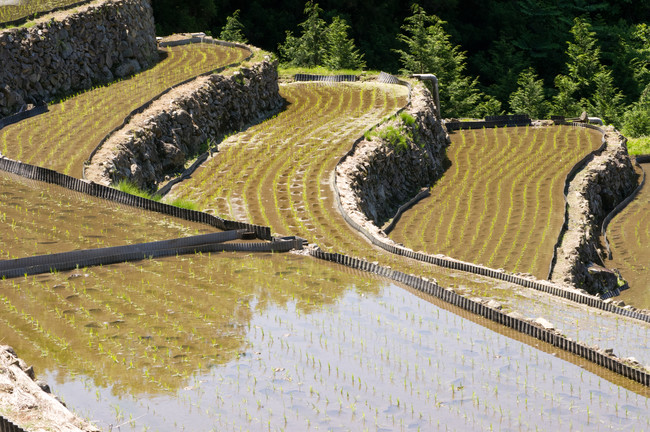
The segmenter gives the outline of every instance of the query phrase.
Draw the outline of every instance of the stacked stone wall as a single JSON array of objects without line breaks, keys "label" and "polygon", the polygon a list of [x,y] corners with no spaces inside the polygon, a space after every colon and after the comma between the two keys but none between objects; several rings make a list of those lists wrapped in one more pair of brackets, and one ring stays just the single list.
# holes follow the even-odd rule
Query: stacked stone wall
[{"label": "stacked stone wall", "polygon": [[107,185],[127,179],[142,188],[153,190],[163,181],[167,175],[183,171],[187,159],[197,154],[208,139],[217,140],[225,134],[240,130],[250,123],[280,108],[284,102],[279,93],[277,64],[270,60],[265,60],[248,67],[242,67],[230,76],[215,74],[200,77],[167,93],[129,123],[126,127],[109,138],[95,154],[85,172],[86,179]]},{"label": "stacked stone wall", "polygon": [[[402,111],[416,120],[412,125],[407,125],[400,116],[380,126],[370,133],[369,138],[359,142],[354,153],[344,160],[337,168],[337,180],[342,191],[351,191],[344,201],[350,212],[360,211],[378,226],[382,226],[386,221],[394,216],[401,205],[419,193],[421,189],[430,185],[444,173],[446,156],[446,149],[449,144],[449,138],[439,119],[436,117],[433,99],[428,89],[421,83],[412,87],[411,103]],[[382,138],[386,129],[391,127],[402,131],[406,138],[406,145],[394,145]]]},{"label": "stacked stone wall", "polygon": [[34,25],[0,31],[0,117],[9,115],[19,111],[29,104],[38,104],[56,97],[91,88],[95,85],[130,75],[150,66],[158,59],[153,12],[150,0],[106,0],[91,3],[74,9],[47,15],[35,21]]}]

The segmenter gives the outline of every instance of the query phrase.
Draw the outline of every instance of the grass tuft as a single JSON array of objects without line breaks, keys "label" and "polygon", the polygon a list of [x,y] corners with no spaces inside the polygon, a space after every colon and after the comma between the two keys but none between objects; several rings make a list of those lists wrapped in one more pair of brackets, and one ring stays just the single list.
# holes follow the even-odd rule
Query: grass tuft
[{"label": "grass tuft", "polygon": [[123,179],[115,186],[116,189],[126,193],[148,199],[155,201],[160,201],[162,197],[159,195],[148,192],[141,189],[135,184],[129,180]]},{"label": "grass tuft", "polygon": [[173,206],[185,209],[197,211],[199,210],[198,205],[194,202],[190,200],[181,198],[177,198],[167,203]]}]

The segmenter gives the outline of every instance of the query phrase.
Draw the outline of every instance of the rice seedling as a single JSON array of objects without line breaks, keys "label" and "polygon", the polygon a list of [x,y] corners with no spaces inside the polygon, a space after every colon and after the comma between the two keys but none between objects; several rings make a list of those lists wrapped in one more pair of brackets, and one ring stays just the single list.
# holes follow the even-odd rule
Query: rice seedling
[{"label": "rice seedling", "polygon": [[36,14],[47,12],[57,8],[65,7],[78,2],[77,0],[30,0],[18,2],[16,4],[8,5],[3,4],[0,8],[0,26],[4,23],[15,21],[20,19],[32,17]]},{"label": "rice seedling", "polygon": [[452,144],[448,150],[452,168],[432,187],[431,196],[423,200],[403,215],[390,237],[412,249],[444,254],[467,261],[480,263],[513,271],[531,273],[540,278],[546,278],[554,246],[563,221],[564,210],[563,187],[566,174],[584,155],[600,146],[600,133],[591,130],[567,127],[550,127],[538,129],[530,133],[531,127],[460,131],[452,135]]},{"label": "rice seedling", "polygon": [[622,292],[621,300],[638,308],[650,308],[650,297],[646,289],[650,266],[648,262],[650,231],[650,219],[648,215],[650,188],[647,177],[650,172],[650,164],[644,163],[642,167],[646,174],[646,182],[637,196],[625,209],[612,220],[607,229],[607,236],[613,258],[607,262],[608,267],[620,270],[624,278],[628,281],[630,289]]},{"label": "rice seedling", "polygon": [[[0,172],[0,232],[3,240],[0,249],[0,259],[8,259],[59,252],[175,238],[202,233],[213,232],[215,228],[153,213],[136,210],[107,201],[74,193],[59,187],[25,179]],[[123,217],[127,211],[130,217]]]}]

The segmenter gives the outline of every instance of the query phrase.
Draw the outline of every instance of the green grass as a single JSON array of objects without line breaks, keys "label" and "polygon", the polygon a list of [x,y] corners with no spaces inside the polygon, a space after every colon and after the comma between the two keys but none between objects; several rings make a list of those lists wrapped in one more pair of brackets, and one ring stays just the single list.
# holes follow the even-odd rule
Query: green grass
[{"label": "green grass", "polygon": [[[155,201],[162,201],[162,196],[158,194],[153,194],[140,188],[132,182],[128,180],[121,180],[118,184],[113,187],[123,192]],[[177,198],[169,202],[166,204],[181,208],[198,211],[199,207],[197,203],[188,199]]]},{"label": "green grass", "polygon": [[627,143],[629,155],[641,155],[650,154],[650,136],[644,136],[646,137],[633,138],[629,138]]},{"label": "green grass", "polygon": [[167,203],[170,204],[170,205],[185,209],[198,211],[199,209],[198,205],[194,202],[190,200],[186,199],[178,198],[170,202]]},{"label": "green grass", "polygon": [[159,195],[151,193],[141,189],[136,185],[132,182],[128,180],[121,180],[118,184],[113,187],[123,192],[155,201],[161,201],[162,197]]}]

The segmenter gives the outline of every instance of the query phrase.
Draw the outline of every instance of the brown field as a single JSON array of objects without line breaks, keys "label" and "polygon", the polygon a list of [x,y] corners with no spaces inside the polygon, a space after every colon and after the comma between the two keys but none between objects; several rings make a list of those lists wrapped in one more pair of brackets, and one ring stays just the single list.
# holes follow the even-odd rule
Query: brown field
[{"label": "brown field", "polygon": [[81,177],[84,162],[99,143],[111,130],[120,125],[128,114],[169,87],[190,78],[242,60],[249,54],[247,50],[210,44],[190,44],[166,49],[167,57],[152,68],[133,77],[85,92],[49,107],[49,112],[23,121],[0,130],[0,152],[6,156],[23,162],[45,167],[73,176]]},{"label": "brown field", "polygon": [[[613,258],[605,264],[610,268],[616,268],[620,270],[622,275],[629,283],[630,289],[622,292],[620,298],[629,303],[639,308],[650,308],[650,185],[646,176],[646,182],[637,197],[619,214],[613,219],[608,228],[607,235]],[[650,163],[641,164],[646,174],[650,174]]]},{"label": "brown field", "polygon": [[554,247],[562,226],[565,206],[563,192],[565,177],[573,166],[588,153],[601,145],[601,135],[593,130],[564,126],[537,128],[529,127],[474,130],[457,132],[451,135],[452,143],[447,152],[451,165],[441,179],[432,187],[431,196],[421,201],[403,215],[390,237],[412,249],[444,254],[459,259],[516,272],[530,273],[541,279],[547,278]]}]

